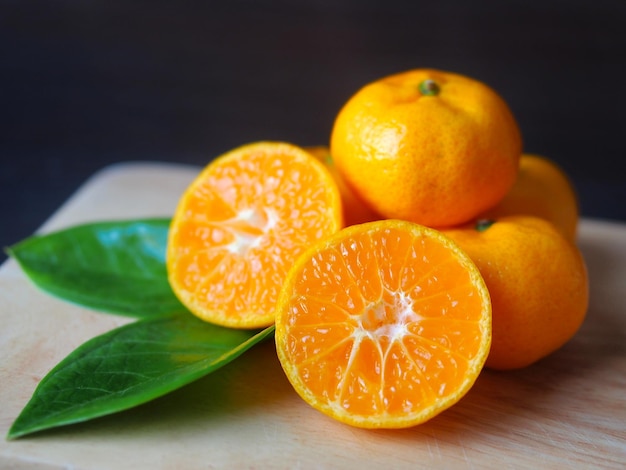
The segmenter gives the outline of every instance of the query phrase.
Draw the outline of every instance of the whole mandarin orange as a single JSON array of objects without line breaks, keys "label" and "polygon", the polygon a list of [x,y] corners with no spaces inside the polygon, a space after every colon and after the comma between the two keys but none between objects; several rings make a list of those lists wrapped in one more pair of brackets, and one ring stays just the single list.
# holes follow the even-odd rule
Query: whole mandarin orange
[{"label": "whole mandarin orange", "polygon": [[549,159],[538,155],[523,154],[520,160],[520,167],[516,181],[511,189],[496,206],[482,214],[480,218],[497,218],[508,215],[532,215],[543,218],[551,222],[568,238],[574,242],[576,238],[579,215],[578,199],[573,184],[565,172],[556,163]]},{"label": "whole mandarin orange", "polygon": [[492,221],[482,221],[459,228],[442,231],[465,251],[477,266],[485,281],[491,297],[492,307],[492,346],[485,366],[495,369],[505,370],[525,367],[547,356],[561,347],[576,333],[586,316],[589,295],[587,270],[581,253],[577,246],[565,237],[549,221],[531,216],[508,216]]},{"label": "whole mandarin orange", "polygon": [[339,170],[360,197],[376,212],[387,218],[399,218],[434,227],[452,226],[466,222],[497,203],[508,191],[516,179],[521,151],[521,137],[518,125],[506,102],[491,88],[479,81],[457,74],[429,69],[416,69],[382,78],[365,86],[349,99],[338,113],[332,130],[330,150]]},{"label": "whole mandarin orange", "polygon": [[320,145],[320,146],[305,147],[304,149],[313,155],[326,166],[336,183],[341,195],[343,211],[344,221],[345,226],[353,225],[373,221],[382,218],[368,207],[355,193],[338,170],[327,146]]}]

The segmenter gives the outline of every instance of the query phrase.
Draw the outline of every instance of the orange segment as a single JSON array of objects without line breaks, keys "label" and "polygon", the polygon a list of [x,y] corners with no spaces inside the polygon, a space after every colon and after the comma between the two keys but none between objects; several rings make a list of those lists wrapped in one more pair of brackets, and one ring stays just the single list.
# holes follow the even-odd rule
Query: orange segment
[{"label": "orange segment", "polygon": [[191,184],[182,196],[171,223],[167,252],[167,265],[170,284],[181,301],[195,314],[204,320],[226,326],[252,328],[273,324],[275,303],[288,269],[299,254],[312,243],[336,232],[342,226],[340,194],[332,178],[320,162],[298,147],[286,143],[260,142],[239,147],[212,161]]},{"label": "orange segment", "polygon": [[342,422],[363,428],[402,428],[424,422],[458,401],[470,388],[479,374],[489,351],[491,335],[491,306],[488,291],[476,266],[453,242],[434,229],[401,220],[382,220],[349,227],[315,245],[301,256],[289,273],[276,308],[276,344],[278,356],[288,378],[301,397],[313,407]]}]

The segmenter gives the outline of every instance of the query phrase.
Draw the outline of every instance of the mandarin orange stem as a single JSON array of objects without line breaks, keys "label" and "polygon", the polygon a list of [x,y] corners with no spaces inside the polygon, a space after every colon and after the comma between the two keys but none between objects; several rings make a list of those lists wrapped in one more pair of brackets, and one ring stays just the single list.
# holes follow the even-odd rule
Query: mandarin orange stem
[{"label": "mandarin orange stem", "polygon": [[474,227],[476,231],[480,232],[484,232],[485,231],[495,223],[495,220],[489,219],[480,219],[476,221],[475,227]]},{"label": "mandarin orange stem", "polygon": [[425,96],[434,96],[438,95],[440,91],[440,87],[434,80],[430,79],[426,79],[420,83],[418,87],[421,94]]}]

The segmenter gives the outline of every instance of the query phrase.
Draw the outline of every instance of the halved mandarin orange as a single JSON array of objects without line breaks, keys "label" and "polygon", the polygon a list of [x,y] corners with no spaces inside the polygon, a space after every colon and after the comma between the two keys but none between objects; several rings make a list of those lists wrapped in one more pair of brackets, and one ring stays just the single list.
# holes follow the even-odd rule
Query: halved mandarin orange
[{"label": "halved mandarin orange", "polygon": [[169,280],[174,292],[191,312],[206,321],[230,327],[253,328],[268,326],[274,322],[275,303],[288,270],[299,255],[314,242],[334,233],[342,227],[341,203],[338,189],[327,169],[309,153],[294,145],[278,142],[258,142],[234,149],[212,161],[187,188],[179,202],[170,226],[166,260]]},{"label": "halved mandarin orange", "polygon": [[399,428],[412,426],[428,420],[460,400],[472,386],[479,374],[489,351],[491,335],[491,307],[489,294],[477,267],[456,244],[436,230],[405,221],[389,219],[348,227],[318,243],[301,255],[289,273],[277,305],[275,338],[278,357],[289,380],[299,395],[314,408],[344,423],[363,428]]}]

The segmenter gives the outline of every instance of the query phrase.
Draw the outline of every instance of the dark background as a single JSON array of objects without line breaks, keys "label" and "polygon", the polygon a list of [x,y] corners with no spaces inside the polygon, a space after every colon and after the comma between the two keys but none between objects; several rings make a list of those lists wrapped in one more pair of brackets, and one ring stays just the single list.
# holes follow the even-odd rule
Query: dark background
[{"label": "dark background", "polygon": [[226,150],[256,140],[284,140],[301,145],[327,144],[335,114],[352,93],[371,80],[410,68],[433,67],[465,74],[489,84],[507,100],[522,129],[525,152],[542,154],[556,161],[569,174],[578,191],[582,216],[626,221],[626,174],[624,168],[626,125],[626,0],[501,0],[373,1],[353,0],[154,2],[92,0],[0,1],[0,199],[1,203],[0,244],[4,247],[30,235],[93,173],[111,163],[132,160],[161,160],[203,165]]}]

